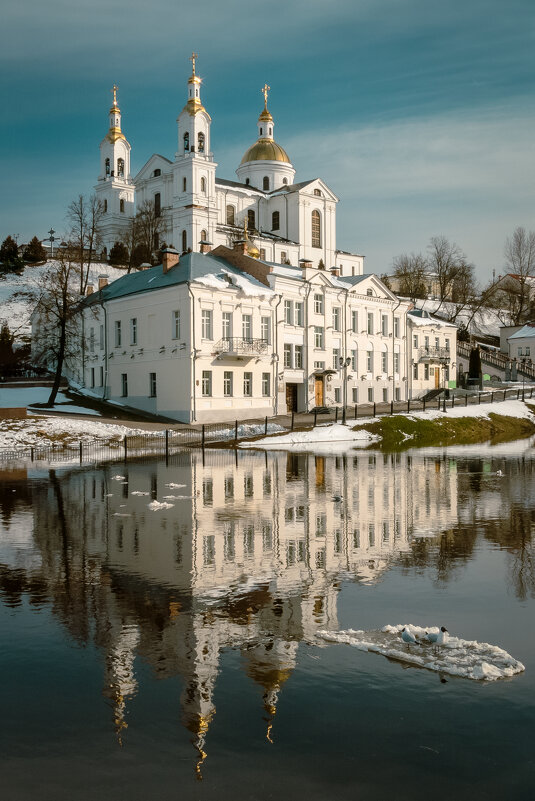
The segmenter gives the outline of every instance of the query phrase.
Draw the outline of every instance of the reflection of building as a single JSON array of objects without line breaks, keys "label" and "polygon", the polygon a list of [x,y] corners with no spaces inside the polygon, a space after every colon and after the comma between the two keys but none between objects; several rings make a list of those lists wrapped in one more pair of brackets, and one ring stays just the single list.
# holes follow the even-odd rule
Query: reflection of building
[{"label": "reflection of building", "polygon": [[[134,663],[137,655],[150,665],[157,677],[181,677],[181,722],[191,734],[199,777],[209,750],[209,729],[216,712],[214,694],[224,650],[240,649],[244,671],[258,689],[258,716],[264,716],[267,740],[276,738],[276,713],[291,685],[301,642],[314,643],[318,629],[338,629],[337,602],[341,579],[376,582],[401,555],[409,553],[413,534],[446,530],[456,519],[456,473],[444,459],[414,459],[408,454],[353,453],[337,458],[294,453],[258,455],[220,451],[178,453],[169,463],[127,463],[114,478],[117,467],[67,471],[60,477],[52,473],[35,502],[34,537],[43,556],[43,568],[57,613],[75,638],[85,641],[92,636],[105,654],[104,694],[113,705],[114,727],[120,742],[125,742],[130,698],[140,691]],[[150,511],[149,501],[166,498],[173,508]]]}]

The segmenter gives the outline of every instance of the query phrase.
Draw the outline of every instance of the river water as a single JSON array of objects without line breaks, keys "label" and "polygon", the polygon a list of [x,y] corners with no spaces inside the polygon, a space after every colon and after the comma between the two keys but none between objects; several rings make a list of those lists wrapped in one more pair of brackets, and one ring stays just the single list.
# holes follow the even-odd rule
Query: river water
[{"label": "river water", "polygon": [[[525,799],[533,797],[535,712],[535,453],[523,443],[507,446],[428,450],[393,454],[354,450],[341,457],[311,453],[183,452],[169,459],[100,466],[6,466],[0,474],[1,794],[6,801],[127,801],[186,799],[428,799]],[[444,676],[317,638],[318,630],[371,629],[399,623],[446,626],[453,635],[499,645],[525,664],[527,671],[510,680],[485,683]],[[154,500],[169,507],[150,508]]]}]

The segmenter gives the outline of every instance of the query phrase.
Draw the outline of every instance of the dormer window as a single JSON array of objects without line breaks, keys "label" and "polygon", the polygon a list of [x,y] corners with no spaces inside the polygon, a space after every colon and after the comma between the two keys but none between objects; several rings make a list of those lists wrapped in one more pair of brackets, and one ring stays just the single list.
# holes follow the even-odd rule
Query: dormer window
[{"label": "dormer window", "polygon": [[203,132],[199,132],[198,135],[198,152],[200,153],[204,153],[205,147],[205,135]]},{"label": "dormer window", "polygon": [[269,191],[270,185],[269,177],[265,176],[264,175],[263,182],[263,190],[265,191]]},{"label": "dormer window", "polygon": [[373,296],[373,292],[371,288],[368,288],[366,293],[368,297],[369,296]]},{"label": "dormer window", "polygon": [[183,137],[184,149],[185,152],[189,151],[189,134],[190,133],[186,132]]},{"label": "dormer window", "polygon": [[120,177],[124,177],[124,161],[121,157],[117,161],[117,176]]},{"label": "dormer window", "polygon": [[314,191],[314,195],[320,197],[322,197],[322,192],[317,188],[315,188]]},{"label": "dormer window", "polygon": [[157,168],[158,169],[155,169],[153,173],[153,177],[157,177],[161,176],[161,169]]}]

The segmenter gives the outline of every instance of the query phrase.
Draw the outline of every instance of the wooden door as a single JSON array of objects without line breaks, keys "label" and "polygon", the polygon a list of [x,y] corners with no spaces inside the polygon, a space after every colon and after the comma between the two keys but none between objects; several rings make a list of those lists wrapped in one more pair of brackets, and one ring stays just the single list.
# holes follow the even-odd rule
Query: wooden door
[{"label": "wooden door", "polygon": [[440,387],[440,369],[439,367],[435,367],[435,389],[439,389]]},{"label": "wooden door", "polygon": [[297,385],[293,384],[286,384],[286,398],[287,412],[293,412],[297,411]]},{"label": "wooden door", "polygon": [[324,406],[324,390],[323,377],[317,376],[315,378],[315,406]]}]

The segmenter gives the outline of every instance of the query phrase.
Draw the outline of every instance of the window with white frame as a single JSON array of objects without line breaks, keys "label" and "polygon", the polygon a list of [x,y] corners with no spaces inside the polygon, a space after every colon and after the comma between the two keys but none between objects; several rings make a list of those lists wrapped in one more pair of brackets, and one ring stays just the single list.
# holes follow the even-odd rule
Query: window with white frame
[{"label": "window with white frame", "polygon": [[314,364],[314,369],[317,370],[324,370],[325,368],[325,362],[321,361],[315,361]]},{"label": "window with white frame", "polygon": [[314,294],[314,313],[319,314],[323,314],[324,305],[323,304],[323,296],[320,294]]},{"label": "window with white frame", "polygon": [[388,316],[384,314],[381,317],[381,332],[383,336],[387,336],[388,334]]},{"label": "window with white frame", "polygon": [[261,338],[270,345],[271,342],[271,333],[270,316],[261,316]]},{"label": "window with white frame", "polygon": [[243,385],[243,393],[244,397],[252,397],[253,393],[252,383],[253,381],[253,376],[252,372],[244,372]]},{"label": "window with white frame", "polygon": [[445,338],[445,348],[448,353],[450,352],[450,342],[449,338]]},{"label": "window with white frame", "polygon": [[373,313],[369,312],[367,314],[367,332],[368,334],[372,334],[374,333],[373,328],[373,317],[374,317]]},{"label": "window with white frame", "polygon": [[95,346],[95,332],[93,327],[90,328],[89,343],[89,348],[90,352],[94,352]]},{"label": "window with white frame", "polygon": [[394,372],[395,374],[399,374],[400,370],[400,353],[398,352],[394,352],[393,358],[394,368]]},{"label": "window with white frame", "polygon": [[399,338],[400,334],[400,319],[397,315],[394,318],[394,336],[395,338]]},{"label": "window with white frame", "polygon": [[303,345],[296,345],[294,349],[294,367],[297,369],[303,369]]},{"label": "window with white frame", "polygon": [[223,393],[224,397],[232,397],[233,393],[233,375],[232,371],[224,371],[223,378]]},{"label": "window with white frame", "polygon": [[340,403],[341,401],[341,388],[339,387],[335,387],[334,391],[334,395],[335,403]]},{"label": "window with white frame", "polygon": [[381,368],[383,373],[386,373],[388,369],[388,353],[384,350],[381,355]]},{"label": "window with white frame", "polygon": [[401,391],[400,387],[396,387],[395,390],[395,399],[396,401],[400,401],[401,399]]},{"label": "window with white frame", "polygon": [[232,335],[232,312],[222,312],[222,335],[223,339],[231,339]]},{"label": "window with white frame", "polygon": [[262,397],[269,397],[271,393],[270,390],[270,373],[265,371],[262,375]]},{"label": "window with white frame", "polygon": [[156,374],[155,372],[151,372],[150,374],[149,372],[149,394],[151,398],[152,398],[156,397],[157,393],[156,378]]},{"label": "window with white frame", "polygon": [[293,321],[292,316],[292,300],[284,300],[284,320],[286,324],[292,324]]},{"label": "window with white frame", "polygon": [[303,302],[295,302],[294,311],[294,325],[301,327],[304,325],[304,307]]},{"label": "window with white frame", "polygon": [[413,365],[413,378],[417,381],[419,377],[418,372],[418,363],[415,362]]},{"label": "window with white frame", "polygon": [[338,369],[339,367],[340,352],[340,348],[333,348],[332,355],[333,360],[332,363],[333,369]]},{"label": "window with white frame", "polygon": [[104,386],[104,367],[102,366],[100,366],[99,371],[100,371],[99,380],[99,386],[102,387]]},{"label": "window with white frame", "polygon": [[292,344],[284,344],[284,368],[292,368]]},{"label": "window with white frame", "polygon": [[368,394],[368,402],[373,402],[374,400],[374,391],[372,387],[369,387],[367,392]]},{"label": "window with white frame", "polygon": [[104,325],[100,324],[99,335],[99,346],[101,350],[104,349],[104,344],[105,346],[104,339]]},{"label": "window with white frame", "polygon": [[314,326],[314,347],[317,349],[324,350],[324,328],[320,326]]},{"label": "window with white frame", "polygon": [[121,376],[121,391],[122,397],[127,397],[128,395],[128,378],[126,373],[122,373]]},{"label": "window with white frame", "polygon": [[212,397],[212,371],[203,371],[202,374],[201,387],[202,397]]},{"label": "window with white frame", "polygon": [[424,380],[428,380],[429,378],[429,366],[428,364],[424,364]]},{"label": "window with white frame", "polygon": [[424,336],[424,346],[427,352],[429,349],[429,336]]},{"label": "window with white frame", "polygon": [[354,373],[358,372],[358,350],[354,348],[351,352],[351,368]]},{"label": "window with white frame", "polygon": [[354,403],[358,403],[358,387],[353,387],[352,390],[352,399]]},{"label": "window with white frame", "polygon": [[248,340],[252,340],[252,315],[248,314],[242,314],[242,335],[243,339]]},{"label": "window with white frame", "polygon": [[368,350],[367,353],[367,372],[373,372],[373,350]]},{"label": "window with white frame", "polygon": [[116,320],[114,324],[115,338],[115,347],[121,347],[122,337],[121,326],[121,322],[120,320]]},{"label": "window with white frame", "polygon": [[172,339],[177,340],[180,338],[180,311],[175,309],[172,313]]},{"label": "window with white frame", "polygon": [[332,307],[332,322],[333,330],[338,332],[341,331],[341,307]]},{"label": "window with white frame", "polygon": [[438,350],[440,346],[440,344],[439,337],[435,337],[435,348]]},{"label": "window with white frame", "polygon": [[260,248],[260,260],[265,261],[266,259],[266,249],[264,248]]},{"label": "window with white frame", "polygon": [[130,345],[137,345],[137,318],[130,318]]},{"label": "window with white frame", "polygon": [[213,315],[212,310],[203,309],[201,312],[201,319],[202,339],[209,340],[213,340]]},{"label": "window with white frame", "polygon": [[387,402],[388,400],[388,390],[387,388],[383,388],[382,393],[382,398],[383,402]]},{"label": "window with white frame", "polygon": [[352,310],[351,315],[351,328],[352,332],[357,333],[358,333],[358,313],[356,310]]},{"label": "window with white frame", "polygon": [[419,343],[418,335],[414,334],[413,337],[413,347],[418,349]]}]

